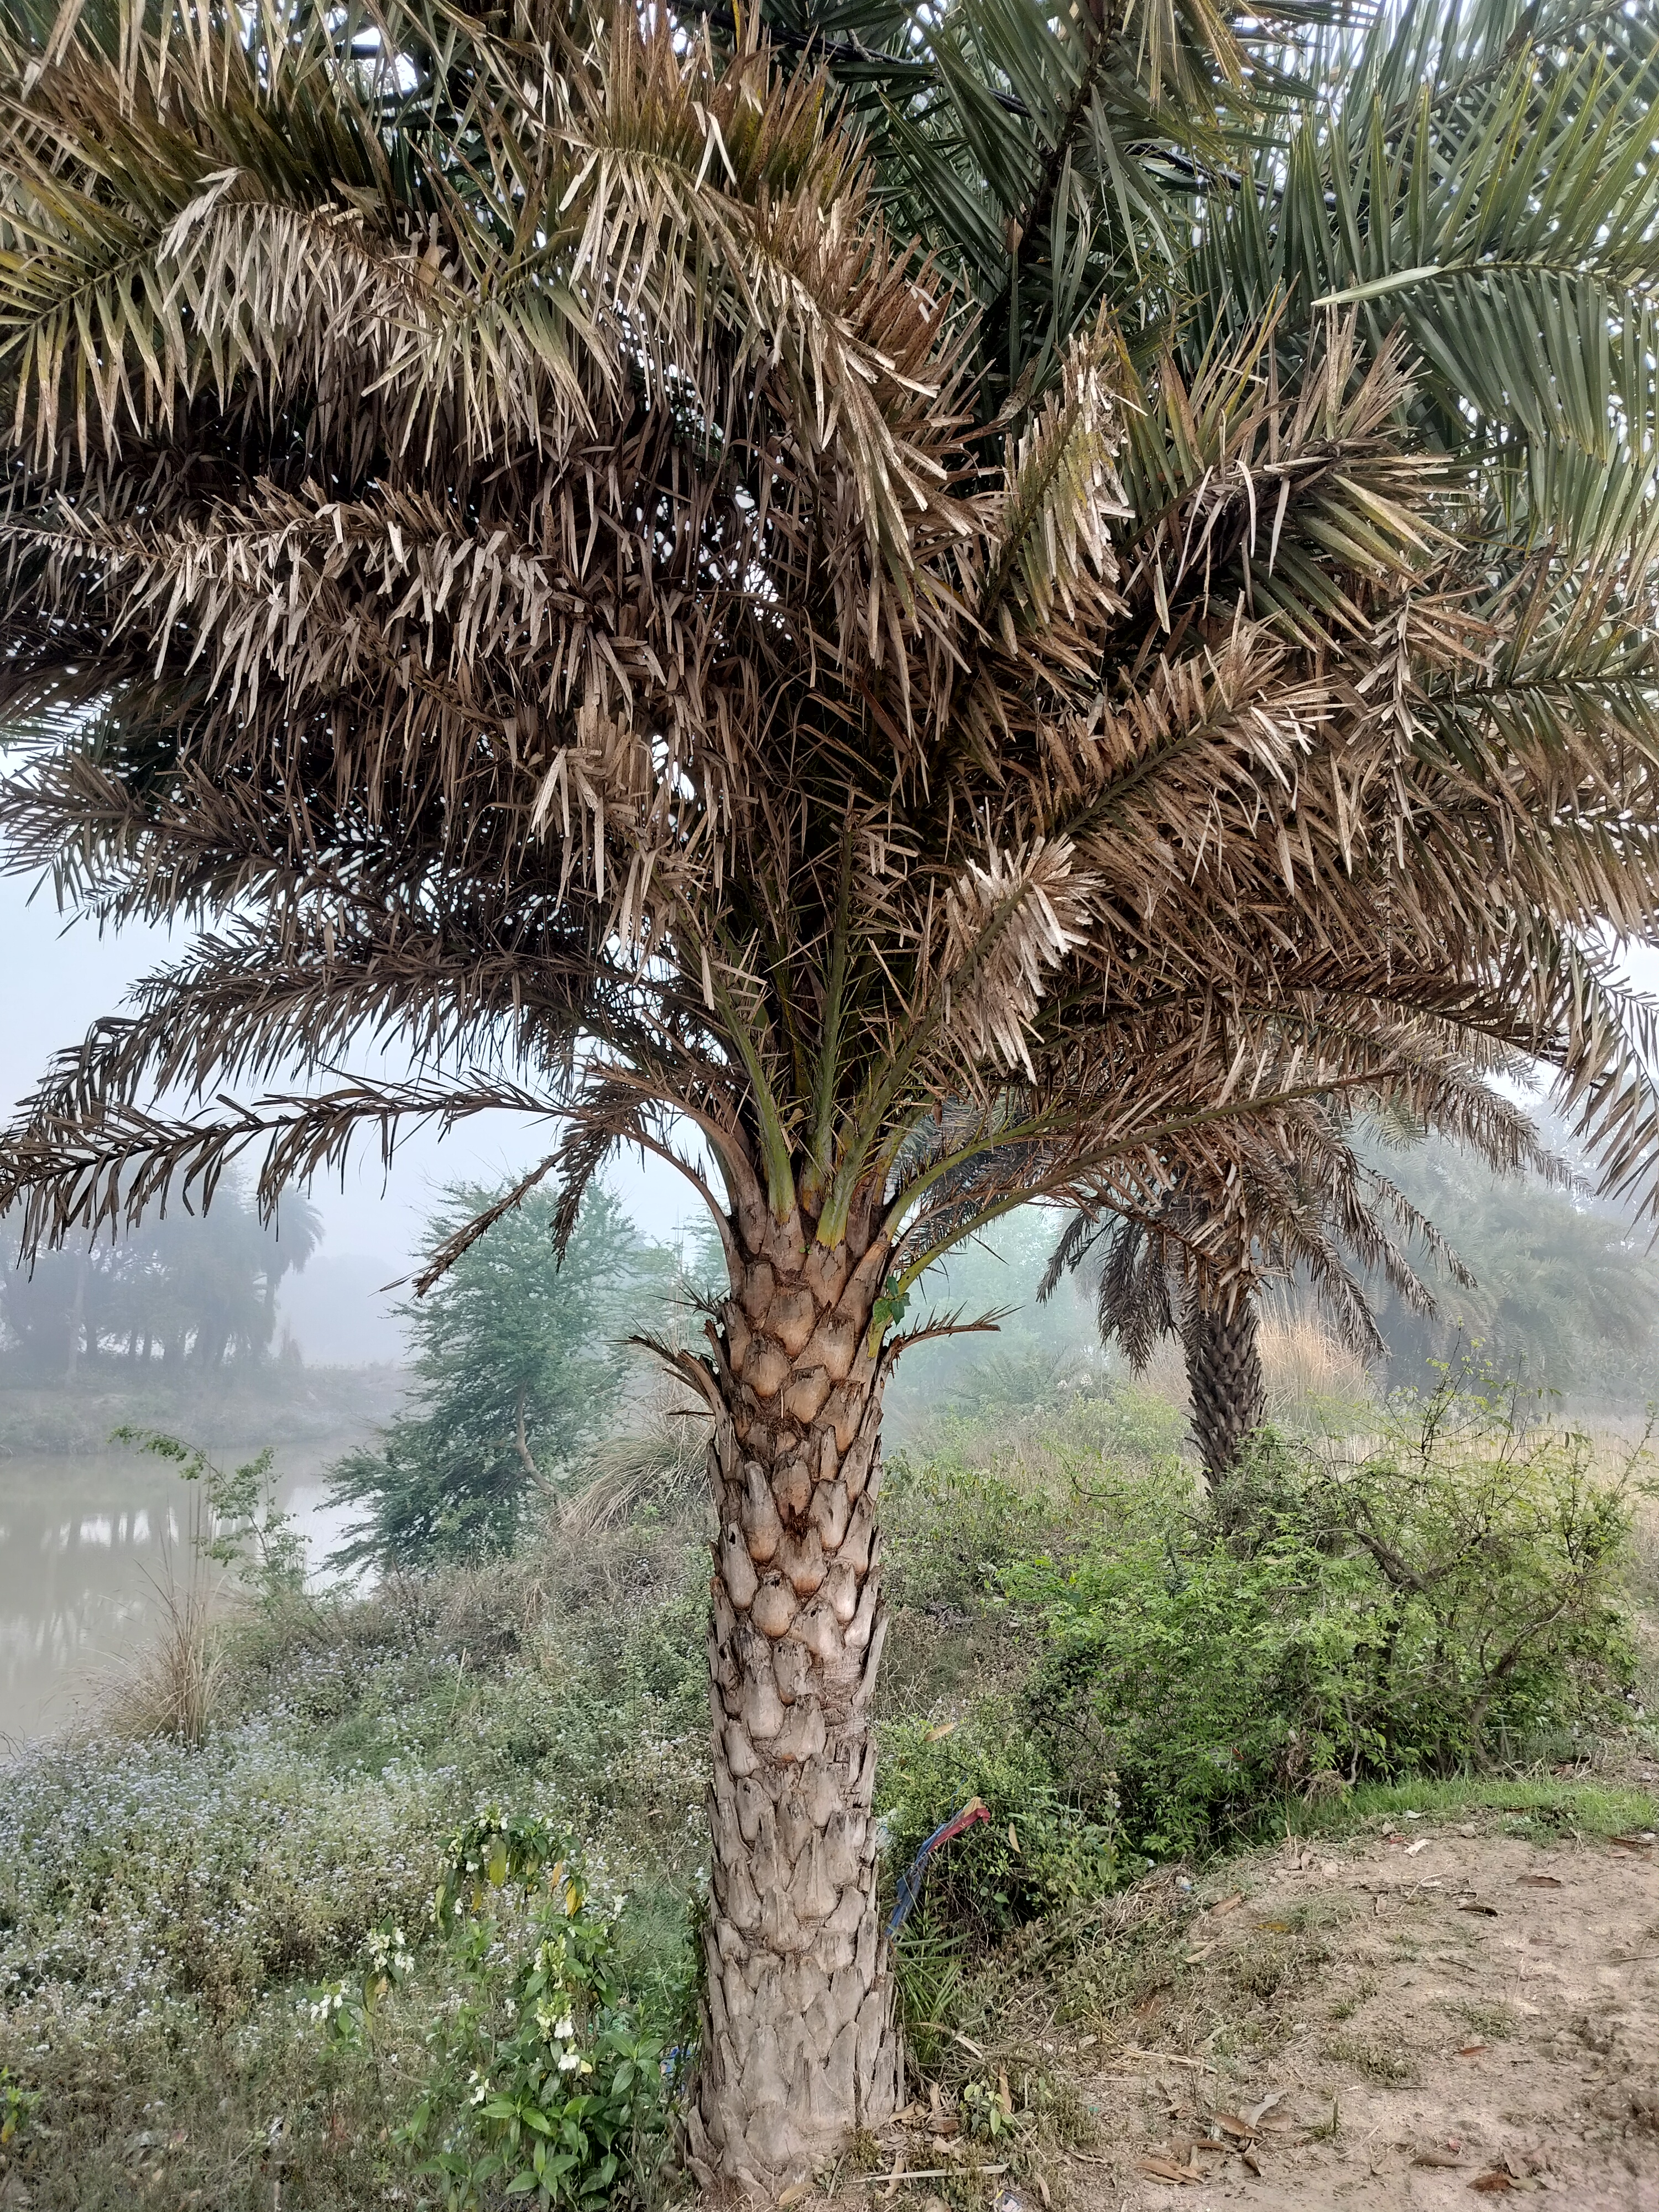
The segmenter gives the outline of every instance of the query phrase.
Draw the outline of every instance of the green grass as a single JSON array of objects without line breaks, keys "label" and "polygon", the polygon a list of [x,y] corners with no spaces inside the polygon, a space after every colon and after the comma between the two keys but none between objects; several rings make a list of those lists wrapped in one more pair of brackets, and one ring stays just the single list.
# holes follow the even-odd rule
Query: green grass
[{"label": "green grass", "polygon": [[1467,1819],[1471,1814],[1499,1813],[1524,1817],[1539,1830],[1540,1837],[1570,1832],[1603,1838],[1641,1832],[1659,1826],[1659,1798],[1643,1790],[1587,1781],[1483,1777],[1419,1780],[1394,1784],[1364,1784],[1336,1798],[1310,1806],[1298,1800],[1286,1802],[1273,1819],[1264,1823],[1261,1833],[1340,1837],[1382,1819],[1416,1812],[1437,1821]]}]

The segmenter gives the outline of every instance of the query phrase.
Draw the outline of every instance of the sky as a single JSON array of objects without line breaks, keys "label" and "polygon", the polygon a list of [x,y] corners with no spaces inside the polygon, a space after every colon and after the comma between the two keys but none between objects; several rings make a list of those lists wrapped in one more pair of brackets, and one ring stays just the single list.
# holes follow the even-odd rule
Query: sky
[{"label": "sky", "polygon": [[[302,1276],[284,1280],[283,1316],[307,1360],[330,1364],[398,1357],[398,1334],[389,1311],[402,1292],[381,1292],[381,1286],[408,1272],[437,1189],[445,1182],[465,1180],[493,1185],[525,1170],[551,1149],[550,1127],[503,1114],[479,1118],[441,1139],[428,1130],[414,1133],[385,1173],[373,1131],[343,1177],[320,1178],[309,1194],[325,1223],[322,1247]],[[94,1018],[116,1011],[129,985],[183,945],[162,931],[134,927],[101,938],[81,923],[65,928],[48,885],[31,900],[27,881],[0,874],[0,1103],[8,1111],[33,1088],[55,1050],[78,1041]],[[694,1191],[667,1165],[624,1153],[616,1157],[606,1178],[643,1233],[657,1241],[670,1242],[700,1208]]]}]

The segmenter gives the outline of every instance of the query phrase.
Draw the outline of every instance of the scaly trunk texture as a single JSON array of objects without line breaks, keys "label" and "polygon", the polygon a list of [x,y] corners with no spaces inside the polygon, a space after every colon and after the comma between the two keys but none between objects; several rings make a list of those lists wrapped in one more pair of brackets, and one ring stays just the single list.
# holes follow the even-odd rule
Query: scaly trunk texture
[{"label": "scaly trunk texture", "polygon": [[1236,1465],[1244,1437],[1263,1422],[1267,1395],[1258,1348],[1258,1318],[1255,1297],[1247,1291],[1239,1294],[1230,1313],[1206,1310],[1194,1304],[1184,1325],[1186,1365],[1193,1409],[1193,1431],[1210,1482],[1218,1481]]},{"label": "scaly trunk texture", "polygon": [[870,1351],[871,1314],[884,1279],[887,1245],[854,1234],[835,1249],[806,1242],[793,1223],[763,1231],[764,1251],[744,1251],[738,1293],[723,1305],[717,1362],[726,1409],[711,1444],[711,1474],[720,1511],[709,1642],[714,1757],[709,1808],[712,1856],[701,2064],[688,2153],[699,2179],[770,2197],[839,2148],[850,2128],[879,2126],[896,2110],[902,2069],[884,1933],[878,1915],[871,1702],[884,1632],[875,1530],[881,1395],[887,1364]]}]

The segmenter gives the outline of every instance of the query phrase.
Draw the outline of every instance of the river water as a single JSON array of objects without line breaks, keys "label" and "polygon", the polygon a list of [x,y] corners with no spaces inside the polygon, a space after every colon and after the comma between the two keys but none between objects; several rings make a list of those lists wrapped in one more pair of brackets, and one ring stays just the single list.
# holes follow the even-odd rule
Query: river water
[{"label": "river water", "polygon": [[[153,1632],[161,1595],[170,1571],[182,1580],[189,1573],[197,1487],[177,1478],[167,1463],[137,1452],[112,1452],[80,1456],[21,1454],[0,1459],[0,1754],[67,1726],[97,1701],[100,1684]],[[295,1518],[314,1571],[340,1540],[352,1513],[328,1504],[325,1470],[362,1432],[313,1440],[278,1450],[276,1502]],[[249,1454],[231,1447],[212,1455],[222,1464],[235,1463]]]}]

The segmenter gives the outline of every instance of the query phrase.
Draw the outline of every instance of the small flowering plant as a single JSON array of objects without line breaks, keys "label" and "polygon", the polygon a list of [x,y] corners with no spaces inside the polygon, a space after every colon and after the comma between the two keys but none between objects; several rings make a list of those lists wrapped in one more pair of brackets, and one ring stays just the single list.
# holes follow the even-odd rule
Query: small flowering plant
[{"label": "small flowering plant", "polygon": [[14,2143],[24,2134],[40,2100],[40,2093],[24,2088],[15,2078],[8,2068],[0,2067],[0,2151]]},{"label": "small flowering plant", "polygon": [[[663,2042],[628,2004],[621,1971],[616,1911],[594,1900],[570,1844],[534,1820],[509,1820],[491,1808],[453,1838],[434,1903],[434,1919],[472,1960],[479,2002],[457,2009],[442,2034],[447,2045],[424,2102],[403,2134],[414,2148],[432,2147],[422,2170],[446,2183],[448,2212],[461,2212],[505,2194],[547,2207],[579,2208],[623,2201],[661,2148],[677,2075]],[[463,1926],[513,1886],[531,1891],[532,1948],[503,1972],[500,1961],[512,1948],[507,1930]]]},{"label": "small flowering plant", "polygon": [[376,2008],[393,1988],[403,1986],[415,1971],[415,1954],[395,1917],[387,1915],[363,1940],[362,1971],[356,1976],[323,1984],[311,1993],[308,2001],[311,2019],[323,2027],[330,2039],[359,2048],[371,2042]]},{"label": "small flowering plant", "polygon": [[510,1885],[530,1889],[544,1877],[550,1891],[560,1888],[574,1856],[568,1838],[560,1837],[544,1820],[528,1816],[509,1816],[494,1804],[483,1810],[449,1838],[432,1906],[432,1917],[439,1930],[447,1932],[466,1909],[476,1914],[484,1911],[490,1890],[500,1892]]}]

